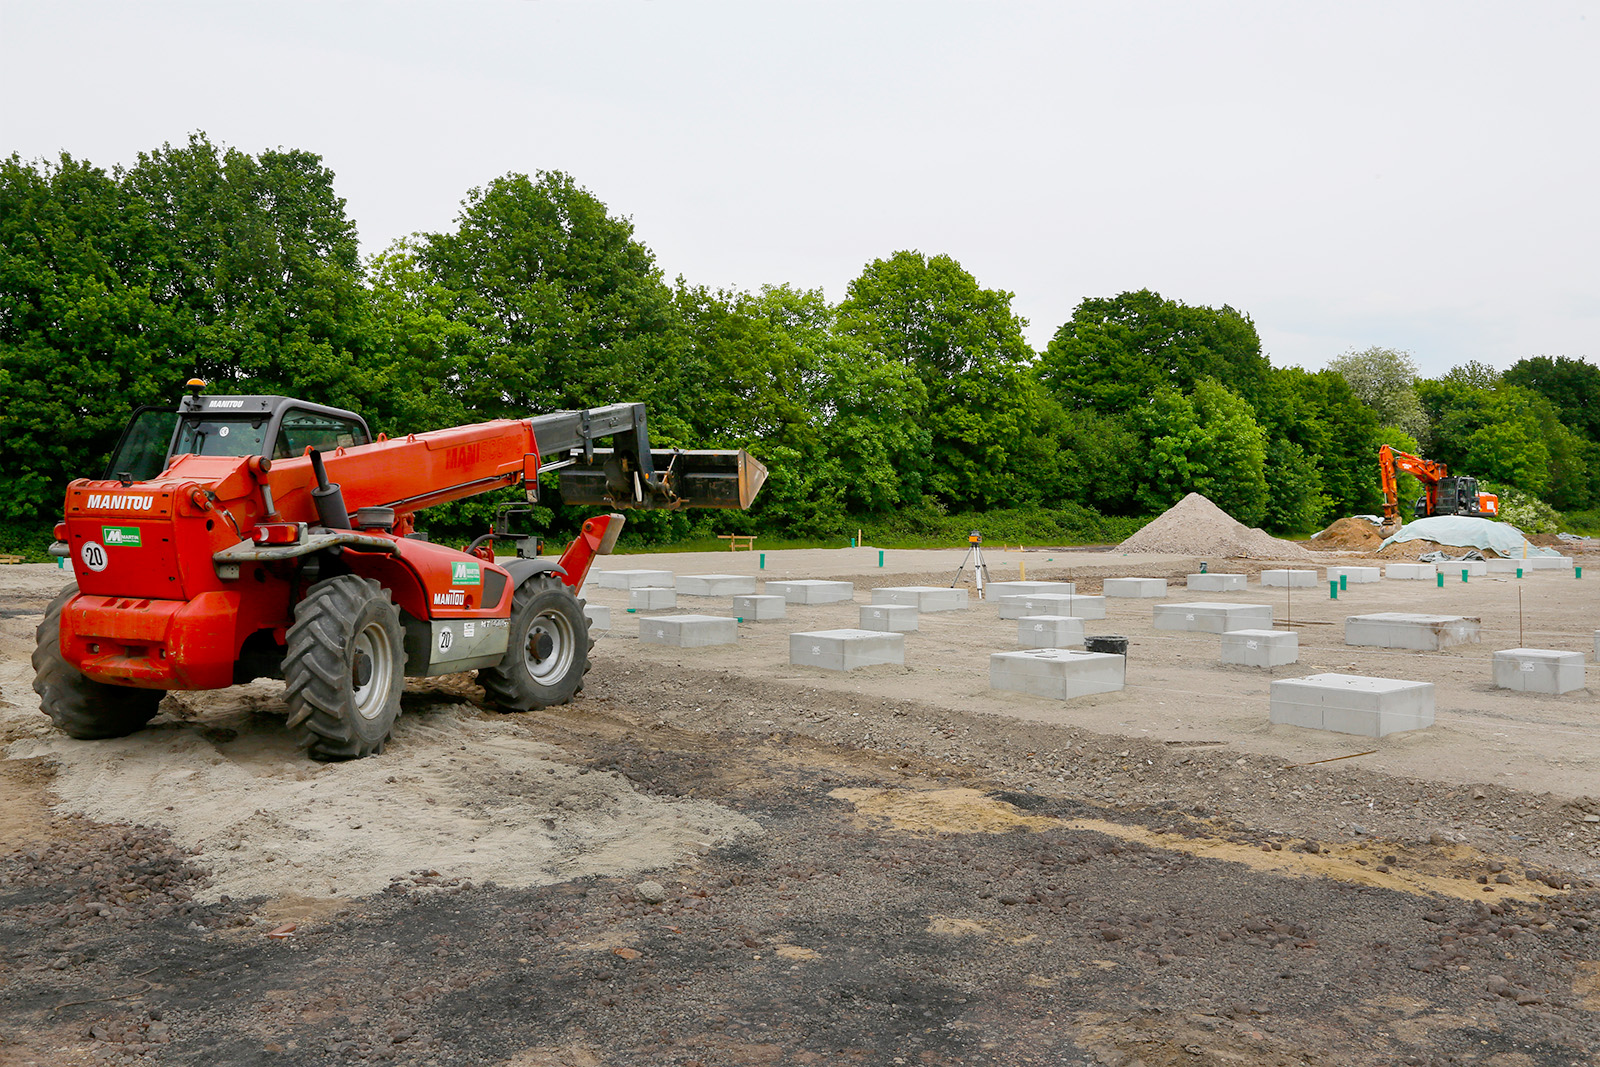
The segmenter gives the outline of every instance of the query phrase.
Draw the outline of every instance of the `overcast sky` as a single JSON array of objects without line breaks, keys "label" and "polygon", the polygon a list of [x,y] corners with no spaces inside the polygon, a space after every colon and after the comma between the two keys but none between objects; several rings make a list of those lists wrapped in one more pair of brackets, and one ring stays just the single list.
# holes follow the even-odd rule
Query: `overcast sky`
[{"label": "overcast sky", "polygon": [[839,298],[866,262],[906,248],[954,256],[985,286],[1013,291],[1031,342],[1041,348],[1082,298],[1147,287],[1191,304],[1231,305],[1252,316],[1275,363],[1318,367],[1344,350],[1379,345],[1410,350],[1429,376],[1472,358],[1501,367],[1533,354],[1600,357],[1600,9],[1585,3],[1035,3],[488,0],[300,3],[0,0],[0,152],[34,160],[64,151],[108,168],[196,130],[238,149],[304,148],[324,157],[369,255],[409,232],[448,229],[467,190],[510,171],[564,170],[634,225],[666,274],[715,287],[789,283]]}]

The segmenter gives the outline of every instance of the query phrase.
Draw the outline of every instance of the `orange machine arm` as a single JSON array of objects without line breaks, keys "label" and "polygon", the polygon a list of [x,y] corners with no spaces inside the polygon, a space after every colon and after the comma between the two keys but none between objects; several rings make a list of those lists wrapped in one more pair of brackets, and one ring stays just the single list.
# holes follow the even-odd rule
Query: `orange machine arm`
[{"label": "orange machine arm", "polygon": [[1428,499],[1430,512],[1434,509],[1438,483],[1449,474],[1445,463],[1428,460],[1395,449],[1384,443],[1379,450],[1380,481],[1384,499],[1382,530],[1389,531],[1399,528],[1403,521],[1399,512],[1397,493],[1397,469],[1410,473],[1422,482]]}]

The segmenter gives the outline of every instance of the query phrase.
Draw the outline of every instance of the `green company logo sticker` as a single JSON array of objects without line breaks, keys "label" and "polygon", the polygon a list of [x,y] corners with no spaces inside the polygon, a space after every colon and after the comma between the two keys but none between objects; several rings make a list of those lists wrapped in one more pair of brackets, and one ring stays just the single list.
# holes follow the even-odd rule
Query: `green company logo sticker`
[{"label": "green company logo sticker", "polygon": [[141,547],[140,528],[128,526],[102,526],[102,540],[108,546]]},{"label": "green company logo sticker", "polygon": [[481,583],[480,564],[473,562],[453,562],[451,585],[477,585]]}]

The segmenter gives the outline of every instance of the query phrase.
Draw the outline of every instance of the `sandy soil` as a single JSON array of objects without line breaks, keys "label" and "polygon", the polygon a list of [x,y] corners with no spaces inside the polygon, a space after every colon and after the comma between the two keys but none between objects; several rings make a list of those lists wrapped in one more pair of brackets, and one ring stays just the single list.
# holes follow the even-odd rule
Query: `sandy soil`
[{"label": "sandy soil", "polygon": [[[341,765],[312,764],[287,743],[278,684],[170,697],[152,727],[120,742],[76,743],[52,735],[29,686],[33,626],[63,575],[43,565],[0,568],[0,850],[0,1064],[632,1064],[1235,1065],[1455,1063],[1532,1067],[1600,1065],[1600,742],[1592,722],[1600,686],[1561,698],[1518,696],[1489,687],[1489,653],[1519,644],[1592,651],[1600,594],[1590,576],[1353,586],[1334,604],[1323,589],[1188,596],[1180,582],[1199,560],[1103,552],[986,550],[991,580],[1072,578],[1088,594],[1111,574],[1176,577],[1170,598],[1268,603],[1302,635],[1301,663],[1276,674],[1216,665],[1216,637],[1153,631],[1150,601],[1114,600],[1088,631],[1131,637],[1127,691],[1063,704],[988,690],[987,655],[1015,646],[1016,627],[987,604],[923,617],[904,664],[839,674],[787,665],[789,632],[852,625],[875,585],[948,584],[965,553],[854,550],[758,553],[613,557],[606,567],[854,580],[856,603],[790,608],[786,621],[742,625],[737,646],[679,651],[641,643],[623,592],[589,590],[613,615],[582,698],[570,706],[518,717],[494,714],[466,675],[410,684],[396,741],[378,758]],[[1266,724],[1268,681],[1322,668],[1422,679],[1438,686],[1438,726],[1374,742]],[[1385,653],[1341,644],[1344,615],[1383,610],[1445,611],[1482,617],[1485,643],[1436,653]],[[1211,570],[1256,574],[1271,563],[1209,560]],[[682,611],[726,613],[729,600],[684,598]]]}]

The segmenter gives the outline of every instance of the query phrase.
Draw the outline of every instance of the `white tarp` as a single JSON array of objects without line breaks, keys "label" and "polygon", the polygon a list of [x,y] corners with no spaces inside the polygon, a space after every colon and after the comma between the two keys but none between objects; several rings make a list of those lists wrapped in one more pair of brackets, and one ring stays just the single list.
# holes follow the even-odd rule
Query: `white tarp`
[{"label": "white tarp", "polygon": [[1504,522],[1482,518],[1461,516],[1434,516],[1407,521],[1399,532],[1383,541],[1379,549],[1397,541],[1426,540],[1446,545],[1492,549],[1503,557],[1516,558],[1560,555],[1554,550],[1531,545],[1520,530]]}]

